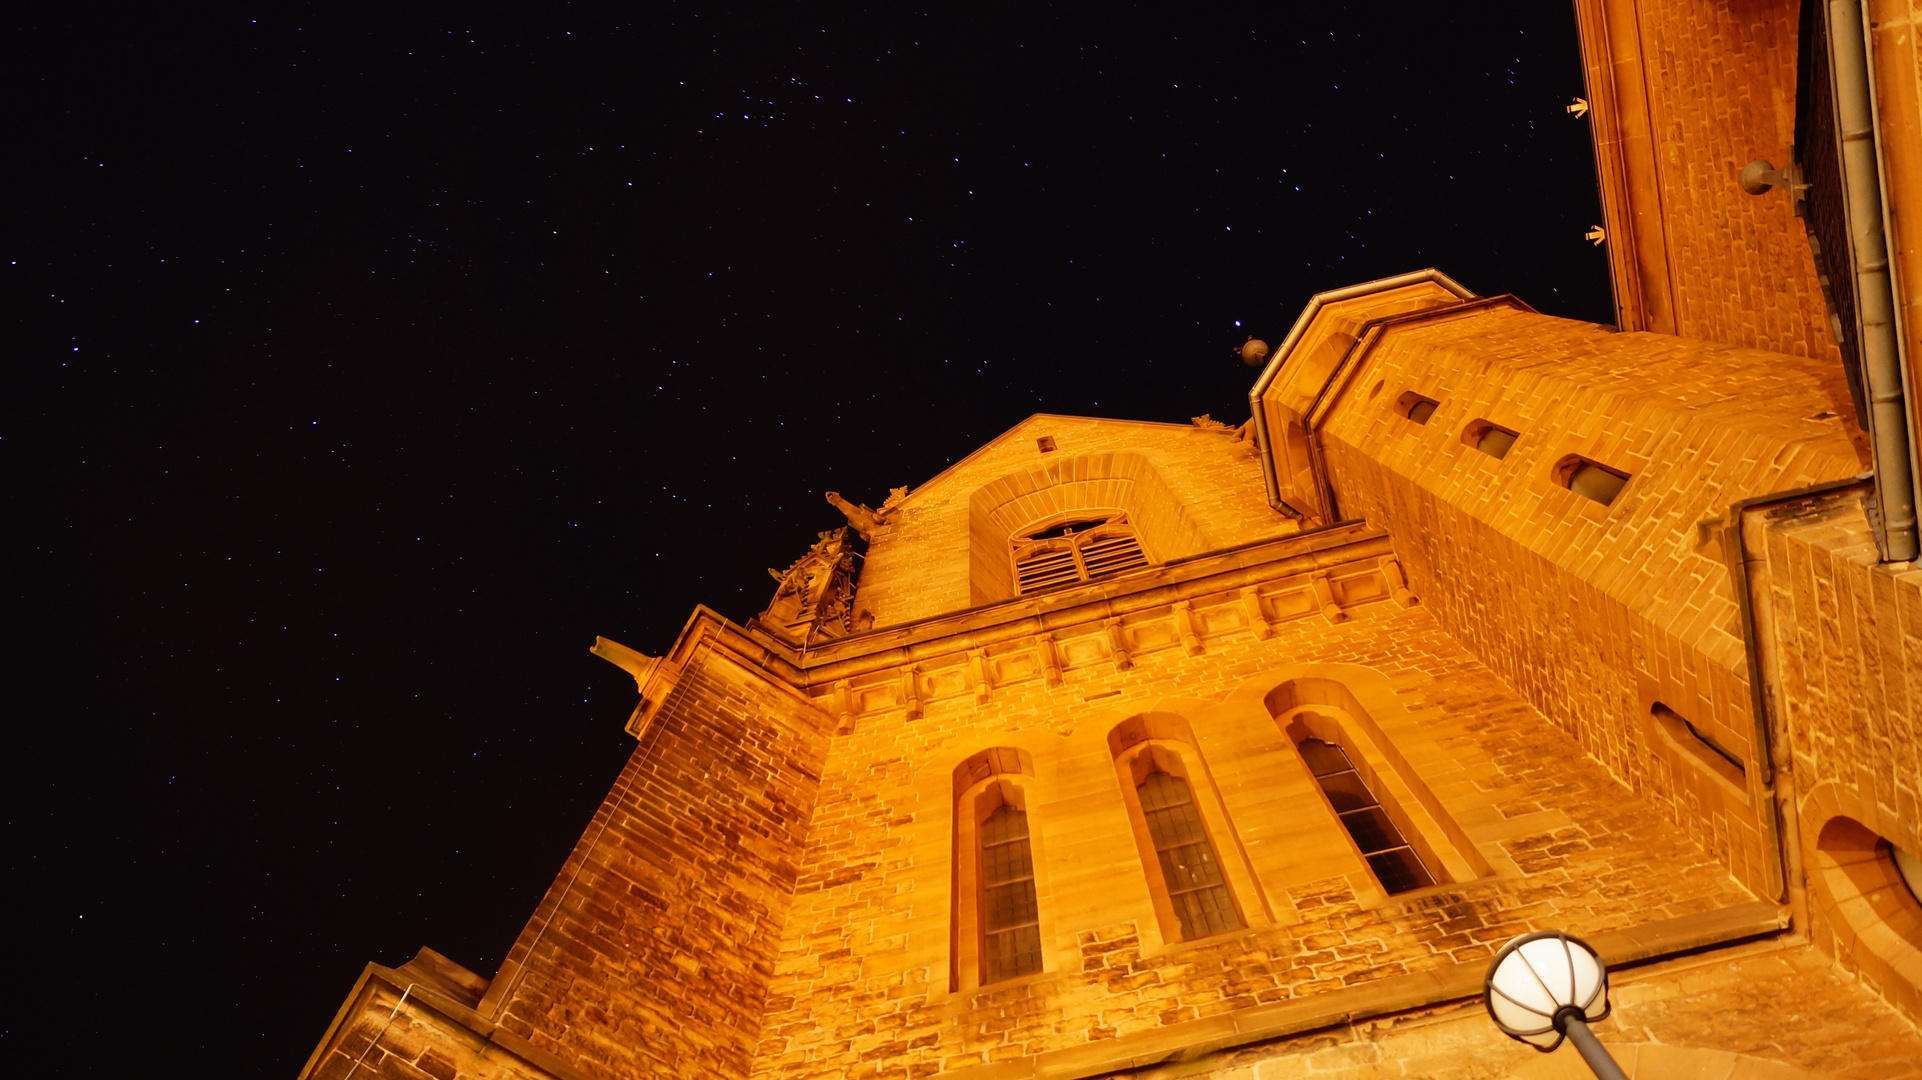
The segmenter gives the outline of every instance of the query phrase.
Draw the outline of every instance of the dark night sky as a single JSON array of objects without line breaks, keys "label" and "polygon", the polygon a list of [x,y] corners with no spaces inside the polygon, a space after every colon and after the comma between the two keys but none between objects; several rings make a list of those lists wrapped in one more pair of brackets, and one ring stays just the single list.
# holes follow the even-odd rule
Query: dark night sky
[{"label": "dark night sky", "polygon": [[818,531],[841,523],[823,489],[877,504],[1037,410],[1174,421],[1204,412],[1239,423],[1252,374],[1229,354],[1245,328],[1275,341],[1314,292],[1435,264],[1484,295],[1513,291],[1546,313],[1610,320],[1605,261],[1580,235],[1598,218],[1587,126],[1563,112],[1582,84],[1570,7],[1538,3],[1459,5],[970,5],[961,10],[635,5],[615,14],[536,4],[511,21],[412,12],[61,6],[10,12],[1,71],[9,196],[0,242],[0,476],[6,485],[13,646],[4,869],[19,915],[0,1031],[0,1071],[292,1077],[367,960],[399,964],[425,943],[489,976],[624,760],[633,681],[585,652],[597,632],[658,654],[698,602],[745,620]]}]

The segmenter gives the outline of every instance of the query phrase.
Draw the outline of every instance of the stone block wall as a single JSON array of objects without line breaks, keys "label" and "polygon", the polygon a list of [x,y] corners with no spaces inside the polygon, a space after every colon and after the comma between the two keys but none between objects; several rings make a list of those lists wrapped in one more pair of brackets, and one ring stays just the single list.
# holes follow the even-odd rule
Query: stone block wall
[{"label": "stone block wall", "polygon": [[1625,326],[1817,358],[1841,369],[1806,234],[1786,192],[1779,189],[1755,197],[1742,192],[1738,178],[1745,164],[1760,157],[1782,167],[1791,161],[1794,138],[1799,3],[1794,0],[1692,2],[1688,0],[1578,0],[1596,140],[1610,244],[1629,255],[1610,259],[1618,301],[1628,302]]},{"label": "stone block wall", "polygon": [[[1194,634],[1141,635],[1122,664],[1104,633],[1084,653],[1064,648],[1057,682],[1042,672],[919,702],[918,716],[881,698],[845,720],[830,752],[773,983],[755,1075],[767,1077],[919,1076],[978,1068],[986,1078],[1042,1055],[1150,1054],[1220,1038],[1271,1013],[1392,984],[1479,969],[1503,939],[1548,924],[1594,934],[1741,907],[1754,899],[1712,857],[1623,789],[1440,628],[1424,606],[1405,608],[1385,596],[1344,608],[1333,626],[1316,610],[1266,625],[1193,619]],[[1488,872],[1398,897],[1383,894],[1301,767],[1263,700],[1273,687],[1311,676],[1376,687],[1369,712]],[[1108,744],[1109,731],[1141,714],[1181,716],[1192,730],[1228,834],[1213,838],[1246,887],[1247,929],[1187,943],[1169,940],[1157,918]],[[954,840],[952,769],[994,746],[1020,749],[1036,763],[1029,798],[1045,939],[1043,973],[969,990],[950,968]],[[1246,610],[1196,597],[1190,611]],[[1141,612],[1139,626],[1181,615]]]},{"label": "stone block wall", "polygon": [[[885,527],[875,531],[859,581],[857,606],[872,612],[877,627],[905,624],[1013,596],[1011,564],[983,574],[974,567],[982,552],[1005,547],[1008,537],[976,538],[977,520],[996,508],[977,505],[976,493],[998,481],[1046,470],[1055,463],[1091,455],[1122,455],[1152,470],[1154,477],[1134,485],[1136,496],[1154,495],[1175,505],[1146,508],[1150,534],[1142,538],[1157,561],[1259,541],[1295,531],[1293,522],[1267,508],[1259,463],[1251,441],[1238,439],[1233,430],[1040,414],[1025,421],[914,490]],[[1155,515],[1169,511],[1165,536],[1153,529]],[[1042,436],[1053,438],[1055,450],[1043,452],[1037,444]],[[1124,467],[1114,478],[1131,481]],[[1034,488],[1055,486],[1045,477]]]},{"label": "stone block wall", "polygon": [[1816,358],[1840,366],[1803,226],[1783,190],[1750,197],[1738,186],[1741,168],[1758,157],[1783,166],[1793,157],[1799,3],[1794,0],[1761,2],[1662,0],[1638,3],[1650,110],[1677,317],[1675,334]]},{"label": "stone block wall", "polygon": [[1809,877],[1811,933],[1818,945],[1915,1019],[1922,1019],[1922,908],[1894,876],[1881,840],[1922,855],[1922,569],[1912,564],[1879,564],[1871,530],[1863,509],[1869,486],[1858,485],[1754,509],[1743,523],[1752,559],[1751,578],[1782,785],[1793,797],[1801,860]]},{"label": "stone block wall", "polygon": [[[1845,429],[1847,409],[1815,361],[1652,334],[1616,334],[1592,325],[1498,308],[1397,327],[1373,344],[1320,433],[1328,470],[1343,511],[1391,530],[1415,591],[1430,599],[1441,624],[1596,757],[1760,892],[1777,892],[1735,587],[1724,557],[1728,507],[1740,499],[1852,475],[1861,465]],[[1731,787],[1664,738],[1651,718],[1659,701],[1747,763],[1746,790]],[[1576,454],[1631,475],[1610,505],[1586,499],[1556,481],[1556,466]],[[1495,458],[1471,446],[1466,434],[1481,420],[1521,433],[1504,458]],[[1397,395],[1410,389],[1441,403],[1427,424],[1416,424],[1394,410]]]},{"label": "stone block wall", "polygon": [[582,1080],[580,1074],[482,1018],[472,1009],[485,983],[437,956],[432,957],[465,977],[466,985],[456,985],[419,969],[420,959],[393,970],[376,964],[367,967],[300,1076],[304,1080],[357,1080],[362,1077],[395,1080]]},{"label": "stone block wall", "polygon": [[764,997],[815,798],[832,722],[802,696],[719,648],[702,647],[689,659],[673,692],[654,714],[628,764],[478,1005],[480,1014],[592,1079],[643,1074],[745,1077],[758,1038]]},{"label": "stone block wall", "polygon": [[[1750,1080],[1901,1080],[1922,1075],[1922,1035],[1866,988],[1803,947],[1772,945],[1618,971],[1611,978],[1614,1014],[1594,1029],[1631,1080],[1710,1077]],[[1193,1077],[1202,1080],[1296,1080],[1348,1078],[1379,1080],[1592,1080],[1593,1075],[1570,1045],[1545,1055],[1500,1035],[1478,999],[1450,1005],[1345,1023],[1293,1037],[1127,1074],[1145,1080]]]}]

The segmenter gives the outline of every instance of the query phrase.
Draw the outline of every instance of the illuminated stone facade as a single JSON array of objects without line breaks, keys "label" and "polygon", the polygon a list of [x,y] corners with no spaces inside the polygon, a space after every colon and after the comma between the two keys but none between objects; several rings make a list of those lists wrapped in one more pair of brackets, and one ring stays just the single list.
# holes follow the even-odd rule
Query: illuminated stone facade
[{"label": "illuminated stone facade", "polygon": [[[483,979],[428,951],[397,969],[370,964],[307,1065],[309,1077],[744,1078],[1433,1077],[1585,1076],[1572,1052],[1544,1056],[1498,1035],[1478,1001],[1489,956],[1512,935],[1552,927],[1588,938],[1615,969],[1615,1015],[1597,1028],[1633,1076],[1922,1076],[1922,907],[1900,878],[1889,847],[1922,853],[1922,569],[1879,561],[1865,505],[1867,459],[1798,227],[1784,207],[1718,188],[1729,163],[1785,152],[1781,89],[1795,90],[1794,5],[1580,2],[1622,330],[1553,318],[1427,272],[1318,297],[1267,361],[1243,428],[1036,415],[876,511],[832,495],[820,542],[784,573],[771,611],[743,626],[700,608],[663,658],[600,645],[639,685],[634,754],[497,974]],[[1878,33],[1907,48],[1908,8],[1871,6]],[[1897,191],[1890,212],[1901,258],[1908,210],[1922,192]]]}]

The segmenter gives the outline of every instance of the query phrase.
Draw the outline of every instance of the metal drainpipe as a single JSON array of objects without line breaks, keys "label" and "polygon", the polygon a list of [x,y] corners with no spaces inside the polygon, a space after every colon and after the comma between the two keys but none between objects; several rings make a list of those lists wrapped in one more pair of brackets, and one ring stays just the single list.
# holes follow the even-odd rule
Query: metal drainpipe
[{"label": "metal drainpipe", "polygon": [[1863,370],[1869,396],[1870,436],[1876,475],[1876,497],[1882,520],[1883,556],[1886,561],[1912,561],[1918,556],[1915,492],[1901,370],[1902,364],[1876,145],[1876,129],[1868,63],[1865,15],[1860,0],[1829,0],[1826,6],[1838,128],[1841,142],[1846,208],[1853,259]]},{"label": "metal drainpipe", "polygon": [[1744,499],[1729,506],[1726,556],[1737,604],[1748,678],[1752,724],[1752,754],[1763,799],[1771,807],[1766,827],[1775,858],[1768,867],[1777,900],[1791,903],[1805,918],[1806,908],[1798,906],[1797,894],[1801,888],[1799,825],[1792,797],[1793,777],[1788,747],[1775,739],[1775,723],[1780,723],[1786,736],[1788,719],[1778,706],[1772,706],[1770,670],[1765,657],[1764,623],[1772,623],[1772,616],[1755,595],[1752,567],[1766,562],[1766,553],[1749,551],[1743,527],[1746,515],[1751,511],[1863,486],[1869,475],[1865,475]]}]

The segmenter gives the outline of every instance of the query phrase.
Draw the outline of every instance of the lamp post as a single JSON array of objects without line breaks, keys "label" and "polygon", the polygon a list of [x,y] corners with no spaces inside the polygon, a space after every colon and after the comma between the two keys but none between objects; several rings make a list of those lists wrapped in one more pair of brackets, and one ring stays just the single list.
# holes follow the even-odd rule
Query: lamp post
[{"label": "lamp post", "polygon": [[1565,1037],[1573,1043],[1599,1080],[1628,1080],[1622,1070],[1587,1026],[1609,1015],[1606,967],[1590,945],[1561,931],[1543,931],[1519,936],[1502,947],[1492,960],[1485,981],[1484,1001],[1495,1024],[1506,1034],[1546,1052],[1554,1050]]}]

